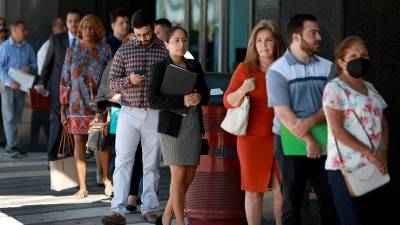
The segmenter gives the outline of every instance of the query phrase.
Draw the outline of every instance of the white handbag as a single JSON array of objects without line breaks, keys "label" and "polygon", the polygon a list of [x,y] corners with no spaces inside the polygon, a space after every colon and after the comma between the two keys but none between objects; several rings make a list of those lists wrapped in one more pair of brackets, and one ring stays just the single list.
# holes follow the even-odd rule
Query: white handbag
[{"label": "white handbag", "polygon": [[[250,98],[249,96],[245,96],[240,106],[235,108],[232,108],[228,109],[225,117],[220,126],[223,129],[229,133],[239,136],[246,135],[247,131],[248,120],[250,107]],[[249,69],[247,63],[244,63],[245,68],[247,75],[248,78],[254,77],[250,74]]]},{"label": "white handbag", "polygon": [[390,177],[388,174],[384,175],[378,170],[376,166],[371,163],[358,169],[350,172],[345,169],[340,170],[342,173],[349,192],[350,196],[355,197],[363,195],[382,186],[390,181]]},{"label": "white handbag", "polygon": [[221,124],[221,128],[230,133],[236,135],[246,135],[247,130],[248,120],[250,105],[250,98],[249,96],[245,96],[240,106],[235,108],[232,108],[228,109],[225,117]]},{"label": "white handbag", "polygon": [[50,189],[52,190],[59,191],[79,186],[78,179],[75,162],[74,156],[70,156],[61,159],[53,160],[55,161],[50,161]]},{"label": "white handbag", "polygon": [[69,148],[71,154],[73,151],[74,143],[72,137],[68,134],[66,126],[64,127],[62,133],[58,153],[62,153],[60,158],[50,161],[50,189],[52,190],[59,191],[79,186],[77,173],[76,166],[73,154],[66,157],[65,150],[67,148]]},{"label": "white handbag", "polygon": [[[382,174],[374,164],[370,162],[364,166],[352,171],[348,171],[342,167],[341,171],[348,189],[350,196],[353,197],[361,196],[382,186],[389,182],[390,178],[389,174]],[[360,119],[354,110],[352,110],[367,136],[370,143],[372,149],[374,149],[374,146],[365,129]],[[335,138],[335,142],[341,164],[344,165],[340,152],[338,144]]]}]

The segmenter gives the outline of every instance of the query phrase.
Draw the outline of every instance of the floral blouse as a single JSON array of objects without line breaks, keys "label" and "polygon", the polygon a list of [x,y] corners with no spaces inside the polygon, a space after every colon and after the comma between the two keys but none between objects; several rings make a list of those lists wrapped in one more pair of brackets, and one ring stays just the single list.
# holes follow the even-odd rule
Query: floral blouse
[{"label": "floral blouse", "polygon": [[111,48],[107,45],[102,43],[97,45],[93,50],[89,50],[78,45],[67,50],[66,57],[61,76],[60,89],[60,103],[69,106],[69,110],[68,111],[69,117],[80,117],[93,116],[96,109],[95,106],[95,97],[97,94],[97,90],[99,86],[102,74],[106,66],[108,61],[112,59],[112,53]]},{"label": "floral blouse", "polygon": [[[343,111],[344,119],[344,128],[352,135],[361,142],[373,149],[377,149],[381,142],[382,134],[382,127],[383,109],[387,107],[386,103],[370,82],[363,81],[368,90],[368,96],[361,94],[353,89],[337,77],[326,85],[323,96],[323,106],[328,106],[337,110]],[[352,171],[369,163],[368,159],[357,151],[351,149],[337,140],[342,160],[340,160],[337,147],[328,122],[328,134],[327,157],[325,167],[328,170],[340,170],[343,166],[347,171]],[[366,131],[365,132],[354,112],[358,115]],[[368,137],[368,135],[374,146],[372,148]]]}]

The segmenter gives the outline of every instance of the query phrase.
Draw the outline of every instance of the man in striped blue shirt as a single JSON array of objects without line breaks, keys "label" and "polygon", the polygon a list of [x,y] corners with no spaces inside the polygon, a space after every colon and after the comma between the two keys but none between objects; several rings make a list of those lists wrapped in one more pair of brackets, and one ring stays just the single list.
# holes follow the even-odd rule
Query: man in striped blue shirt
[{"label": "man in striped blue shirt", "polygon": [[[273,127],[274,137],[274,150],[281,174],[283,202],[282,209],[282,225],[301,225],[301,209],[306,186],[308,180],[316,193],[320,204],[320,214],[321,224],[328,225],[335,225],[339,224],[329,186],[326,172],[324,168],[325,157],[321,157],[322,149],[320,144],[314,140],[310,133],[310,129],[317,124],[325,121],[325,117],[321,108],[322,104],[322,95],[324,87],[328,80],[335,75],[332,62],[316,55],[319,51],[321,38],[319,26],[315,17],[307,14],[300,14],[291,18],[287,28],[287,32],[290,45],[285,54],[271,65],[267,73],[268,105],[274,108],[275,114]],[[307,150],[306,156],[283,156],[282,147],[280,133],[281,122],[293,134],[306,142]]]},{"label": "man in striped blue shirt", "polygon": [[6,154],[14,158],[25,155],[27,153],[17,148],[18,127],[21,120],[25,101],[25,93],[20,90],[20,85],[9,76],[9,69],[12,68],[19,69],[27,73],[34,73],[37,69],[37,63],[35,54],[31,46],[24,40],[28,33],[26,23],[23,21],[18,21],[11,25],[11,35],[5,42],[0,45],[0,86],[3,120],[6,137]]}]

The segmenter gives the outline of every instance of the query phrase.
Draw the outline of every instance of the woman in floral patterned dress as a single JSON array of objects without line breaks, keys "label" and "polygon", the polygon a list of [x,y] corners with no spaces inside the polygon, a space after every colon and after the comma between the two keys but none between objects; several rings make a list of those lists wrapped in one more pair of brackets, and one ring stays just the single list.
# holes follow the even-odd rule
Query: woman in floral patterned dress
[{"label": "woman in floral patterned dress", "polygon": [[[369,53],[365,41],[357,36],[350,36],[343,40],[338,47],[335,54],[336,59],[335,66],[340,76],[332,80],[326,85],[323,96],[324,111],[328,122],[328,135],[327,158],[325,166],[328,172],[328,179],[334,198],[336,209],[342,225],[358,225],[372,223],[374,219],[382,220],[382,215],[377,214],[380,206],[373,204],[368,196],[374,195],[374,191],[354,199],[350,195],[341,172],[342,167],[351,172],[372,162],[383,174],[387,174],[387,155],[389,134],[388,125],[382,111],[387,107],[386,103],[370,82],[362,80],[369,68]],[[372,211],[362,211],[369,209],[364,206],[373,207]],[[375,224],[386,224],[379,222]]]},{"label": "woman in floral patterned dress", "polygon": [[[95,118],[96,106],[95,97],[98,89],[103,71],[106,66],[108,61],[112,59],[112,55],[111,48],[103,42],[105,33],[103,25],[98,18],[92,15],[87,15],[81,21],[78,28],[77,37],[79,41],[78,45],[71,47],[67,50],[66,56],[61,76],[60,89],[61,117],[61,122],[64,126],[68,125],[68,132],[74,136],[74,154],[79,180],[80,189],[74,196],[78,198],[84,198],[88,196],[88,192],[86,186],[86,149],[87,135],[90,122]],[[103,170],[103,180],[105,187],[105,195],[111,195],[112,191],[112,185],[108,175],[108,167],[109,151],[101,153],[100,157]]]}]

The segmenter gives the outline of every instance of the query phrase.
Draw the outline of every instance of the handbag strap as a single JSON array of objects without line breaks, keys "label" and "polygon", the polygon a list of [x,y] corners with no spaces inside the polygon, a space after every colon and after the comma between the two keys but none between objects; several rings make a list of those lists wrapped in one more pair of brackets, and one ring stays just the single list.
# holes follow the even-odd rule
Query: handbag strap
[{"label": "handbag strap", "polygon": [[253,76],[250,72],[248,62],[244,62],[245,69],[247,77],[248,78],[253,78]]},{"label": "handbag strap", "polygon": [[375,147],[371,139],[368,134],[366,129],[362,122],[362,121],[358,115],[353,108],[352,110],[351,110],[357,119],[364,131],[368,139],[372,149],[376,148]]},{"label": "handbag strap", "polygon": [[[355,116],[357,120],[361,126],[365,133],[370,143],[372,149],[374,149],[375,148],[373,143],[368,134],[362,122],[362,121],[358,115],[353,108],[351,111]],[[340,162],[343,166],[343,163],[342,158],[336,138],[334,138],[338,153]],[[332,81],[336,83],[338,87],[344,91],[344,89],[340,84],[340,83],[336,81]],[[345,95],[349,102],[350,102],[350,100],[349,95]]]},{"label": "handbag strap", "polygon": [[65,151],[66,134],[65,130],[68,128],[64,127],[63,126],[62,134],[60,140],[59,148],[58,149],[58,153],[64,153]]},{"label": "handbag strap", "polygon": [[66,146],[69,146],[71,152],[70,153],[74,154],[74,141],[72,136],[68,134],[68,129],[65,125],[65,127],[63,127],[62,134],[60,140],[59,148],[58,149],[58,153],[62,153],[63,157],[61,159],[61,166],[64,171],[64,166],[65,150]]},{"label": "handbag strap", "polygon": [[[358,115],[355,111],[356,110],[352,109],[351,112],[354,114],[358,121],[365,133],[368,139],[372,149],[374,149],[375,148],[373,143],[366,130],[364,125],[363,125],[362,121]],[[342,158],[336,138],[334,138],[338,153],[340,162],[343,166],[343,162]]]},{"label": "handbag strap", "polygon": [[[247,77],[247,79],[253,78],[254,77],[250,72],[249,67],[248,63],[249,64],[248,62],[243,62],[244,64]],[[247,93],[244,97],[243,101],[242,100],[242,104],[244,100],[246,97],[247,95],[248,97]]]},{"label": "handbag strap", "polygon": [[59,153],[61,153],[62,150],[62,153],[63,157],[61,159],[61,167],[63,171],[64,169],[64,160],[65,152],[66,140],[67,142],[66,138],[67,134],[66,135],[67,127],[64,126],[63,129],[61,138],[59,147],[58,152]]}]

